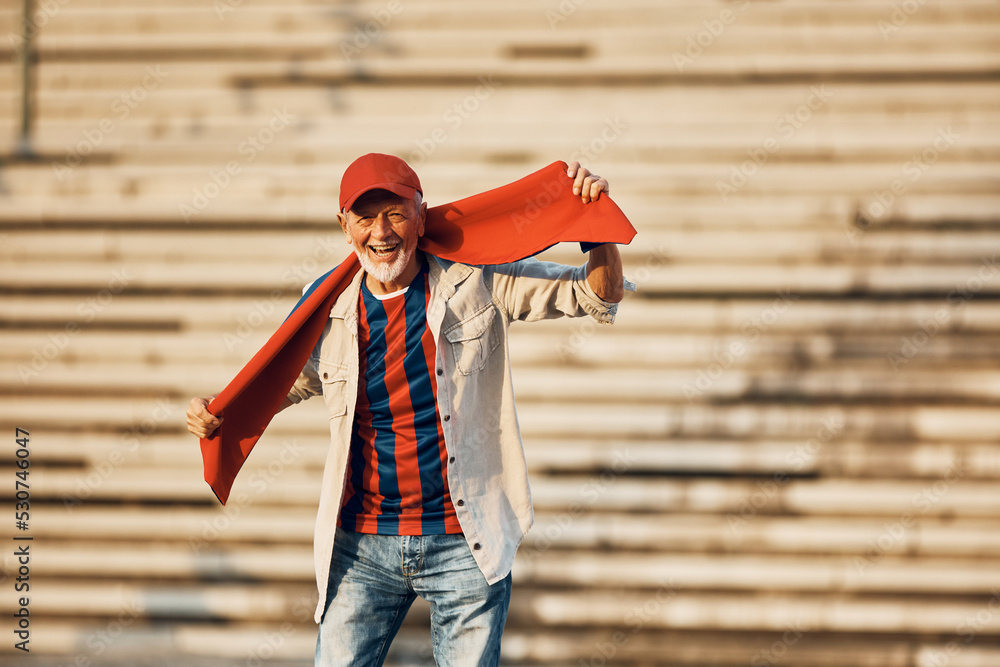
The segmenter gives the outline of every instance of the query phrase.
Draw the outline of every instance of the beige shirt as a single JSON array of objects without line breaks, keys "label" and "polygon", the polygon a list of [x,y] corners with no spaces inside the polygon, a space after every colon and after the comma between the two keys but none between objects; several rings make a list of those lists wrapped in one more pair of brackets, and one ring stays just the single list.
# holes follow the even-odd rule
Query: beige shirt
[{"label": "beige shirt", "polygon": [[[508,327],[513,320],[532,321],[560,317],[589,315],[603,323],[612,324],[618,305],[600,299],[586,281],[586,266],[572,267],[530,259],[503,265],[469,266],[428,255],[430,298],[427,305],[427,321],[436,342],[437,403],[449,459],[447,471],[449,488],[461,527],[476,561],[490,585],[504,578],[511,570],[517,548],[534,520],[525,462],[516,413],[509,360]],[[318,624],[323,613],[337,522],[345,484],[359,378],[358,303],[363,274],[361,270],[332,307],[329,322],[304,369],[287,396],[294,403],[322,393],[329,412],[332,439],[326,459],[314,539],[314,555],[319,601],[315,616]]]}]

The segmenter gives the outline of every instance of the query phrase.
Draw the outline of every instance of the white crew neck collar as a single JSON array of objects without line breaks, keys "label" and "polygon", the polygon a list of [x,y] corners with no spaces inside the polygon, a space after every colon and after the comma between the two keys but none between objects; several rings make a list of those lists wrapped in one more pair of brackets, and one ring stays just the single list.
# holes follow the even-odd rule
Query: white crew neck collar
[{"label": "white crew neck collar", "polygon": [[372,292],[368,290],[371,295],[379,301],[383,301],[391,299],[400,296],[404,294],[409,290],[409,285],[399,290],[389,293],[383,295],[379,295]]}]

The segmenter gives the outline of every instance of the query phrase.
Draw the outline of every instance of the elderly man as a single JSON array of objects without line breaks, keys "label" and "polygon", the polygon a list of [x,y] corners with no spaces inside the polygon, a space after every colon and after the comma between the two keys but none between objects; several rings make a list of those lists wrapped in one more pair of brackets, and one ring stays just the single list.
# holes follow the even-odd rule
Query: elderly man
[{"label": "elderly man", "polygon": [[[625,291],[620,256],[615,244],[596,246],[583,267],[571,267],[530,259],[499,265],[473,266],[440,259],[416,248],[424,229],[427,209],[417,174],[398,157],[371,153],[350,164],[342,179],[338,220],[363,269],[333,304],[324,332],[281,408],[321,394],[329,411],[333,438],[325,469],[316,529],[317,580],[322,595],[317,610],[316,665],[381,665],[408,608],[418,595],[430,602],[434,653],[437,665],[497,665],[511,590],[511,569],[516,551],[533,520],[525,463],[515,410],[508,351],[508,326],[512,321],[588,315],[609,324]],[[567,169],[574,193],[587,203],[610,191],[607,182],[574,162]],[[222,423],[207,410],[208,398],[194,398],[187,413],[189,430],[203,439]]]}]

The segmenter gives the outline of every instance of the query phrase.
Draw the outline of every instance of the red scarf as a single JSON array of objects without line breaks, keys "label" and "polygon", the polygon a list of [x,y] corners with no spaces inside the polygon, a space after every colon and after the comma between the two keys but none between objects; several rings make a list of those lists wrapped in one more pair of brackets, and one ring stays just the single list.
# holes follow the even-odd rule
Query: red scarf
[{"label": "red scarf", "polygon": [[[605,193],[596,201],[584,204],[579,195],[574,195],[566,164],[559,161],[514,183],[444,205],[428,209],[424,234],[417,243],[422,252],[465,264],[501,264],[526,258],[562,241],[579,241],[583,247],[604,242],[628,244],[637,233],[616,204]],[[208,407],[211,413],[226,420],[210,437],[200,439],[205,478],[222,504],[226,503],[236,476],[261,434],[278,410],[301,371],[325,327],[334,302],[361,268],[354,252],[336,268],[314,282],[278,330]]]}]

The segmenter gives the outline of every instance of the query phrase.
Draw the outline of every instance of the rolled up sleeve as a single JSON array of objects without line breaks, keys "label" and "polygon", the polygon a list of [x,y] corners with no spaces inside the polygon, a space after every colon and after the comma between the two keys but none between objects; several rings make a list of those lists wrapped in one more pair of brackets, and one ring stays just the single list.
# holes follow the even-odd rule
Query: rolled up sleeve
[{"label": "rolled up sleeve", "polygon": [[506,311],[509,320],[533,321],[567,316],[574,317],[589,315],[599,322],[607,324],[613,323],[619,304],[600,299],[587,280],[587,266],[570,266],[530,258],[513,263],[493,266],[493,291],[498,302]]}]

